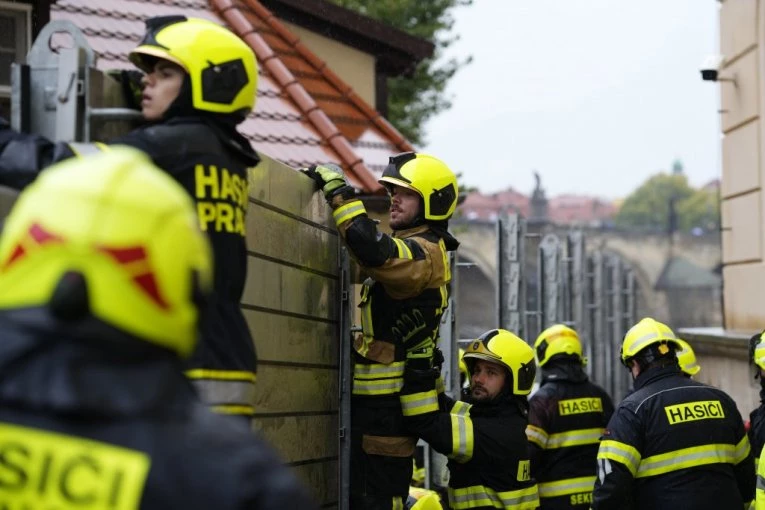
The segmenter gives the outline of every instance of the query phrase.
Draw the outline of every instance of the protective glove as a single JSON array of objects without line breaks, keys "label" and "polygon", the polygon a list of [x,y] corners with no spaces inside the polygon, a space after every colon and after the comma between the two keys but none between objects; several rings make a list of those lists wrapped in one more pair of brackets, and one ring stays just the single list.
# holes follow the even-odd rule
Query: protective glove
[{"label": "protective glove", "polygon": [[141,105],[143,93],[143,85],[142,83],[143,73],[136,70],[128,70],[112,69],[105,71],[107,75],[119,83],[122,89],[122,94],[126,107],[137,110],[141,110]]},{"label": "protective glove", "polygon": [[323,192],[325,197],[328,201],[340,194],[345,198],[350,198],[353,194],[353,188],[349,186],[344,176],[341,168],[334,164],[329,163],[320,165],[313,165],[306,169],[301,170],[304,174],[311,178],[316,183],[318,188]]},{"label": "protective glove", "polygon": [[398,317],[392,330],[393,335],[398,342],[405,345],[418,333],[422,331],[426,326],[424,318],[421,312],[417,309],[413,309],[411,313],[403,313]]},{"label": "protective glove", "polygon": [[391,331],[398,345],[403,345],[406,350],[407,363],[412,367],[422,370],[426,370],[432,368],[433,350],[435,346],[433,339],[427,336],[423,337],[423,333],[427,326],[423,315],[417,308],[410,311],[412,312],[402,314],[396,319],[395,326],[391,327]]}]

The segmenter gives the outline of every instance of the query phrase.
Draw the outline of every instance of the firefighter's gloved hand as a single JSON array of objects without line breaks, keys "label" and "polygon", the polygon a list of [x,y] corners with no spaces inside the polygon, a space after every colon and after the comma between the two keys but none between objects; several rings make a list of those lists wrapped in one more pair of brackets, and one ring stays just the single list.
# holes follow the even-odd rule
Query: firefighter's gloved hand
[{"label": "firefighter's gloved hand", "polygon": [[396,319],[394,328],[392,326],[392,332],[396,340],[401,344],[406,346],[415,336],[426,328],[426,324],[422,313],[417,309],[413,309],[411,312],[402,314]]},{"label": "firefighter's gloved hand", "polygon": [[353,195],[353,190],[348,184],[344,176],[341,168],[334,164],[329,163],[320,165],[313,165],[306,169],[301,170],[304,174],[311,178],[316,183],[318,188],[323,192],[325,197],[328,201],[339,194],[342,194],[345,199],[348,194],[348,198]]},{"label": "firefighter's gloved hand", "polygon": [[122,89],[122,94],[126,107],[137,110],[141,110],[141,105],[143,93],[143,85],[142,83],[143,73],[136,70],[127,70],[113,69],[106,71],[106,74],[119,83]]}]

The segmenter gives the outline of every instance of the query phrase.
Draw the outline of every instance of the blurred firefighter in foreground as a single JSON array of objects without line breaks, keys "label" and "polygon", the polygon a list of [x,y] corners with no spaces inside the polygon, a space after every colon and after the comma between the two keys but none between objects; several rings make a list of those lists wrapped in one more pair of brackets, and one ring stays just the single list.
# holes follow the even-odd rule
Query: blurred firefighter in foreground
[{"label": "blurred firefighter in foreground", "polygon": [[142,152],[128,148],[116,148],[111,152],[63,162],[47,170],[19,196],[0,237],[0,410],[1,502],[13,508],[258,509],[313,508],[301,487],[271,451],[242,424],[210,413],[198,400],[182,369],[182,360],[192,353],[198,337],[198,324],[213,283],[209,243],[197,226],[192,202],[178,184],[152,164]]},{"label": "blurred firefighter in foreground", "polygon": [[613,403],[605,390],[590,381],[583,369],[584,363],[581,343],[575,330],[560,324],[548,328],[539,335],[534,346],[537,363],[542,373],[541,387],[530,399],[529,425],[526,431],[529,441],[532,473],[538,482],[541,508],[550,510],[567,509],[586,509],[590,506],[596,471],[595,461],[601,436],[614,410]]},{"label": "blurred firefighter in foreground", "polygon": [[634,508],[638,510],[675,510],[679,508],[710,510],[742,508],[754,498],[755,482],[753,457],[741,417],[733,400],[722,390],[694,381],[681,373],[676,355],[681,346],[672,330],[666,325],[646,317],[626,333],[621,349],[621,361],[633,374],[635,391],[621,402],[609,423],[601,442],[597,457],[598,470],[592,502],[593,510]]},{"label": "blurred firefighter in foreground", "polygon": [[[408,428],[430,444],[432,448],[449,458],[449,505],[452,510],[498,508],[520,510],[539,508],[538,490],[531,473],[526,434],[528,406],[527,398],[534,380],[536,370],[533,351],[524,341],[507,330],[489,330],[468,346],[464,356],[471,379],[470,394],[466,401],[455,401],[437,391],[438,368],[424,370],[407,360],[404,386],[400,396]],[[414,414],[405,411],[415,407],[421,412]]]},{"label": "blurred firefighter in foreground", "polygon": [[[434,349],[437,344],[441,317],[448,304],[448,285],[451,279],[449,252],[457,249],[458,242],[448,231],[448,221],[456,208],[458,193],[456,176],[444,163],[433,156],[408,152],[391,157],[380,181],[390,192],[390,226],[394,233],[389,235],[380,232],[336,165],[320,165],[304,170],[317,184],[332,208],[337,227],[353,257],[368,277],[364,284],[360,302],[363,332],[354,340],[354,361],[352,411],[350,505],[352,509],[382,510],[401,509],[406,499],[412,474],[412,459],[417,441],[404,430],[399,394],[407,361],[423,370],[431,370]],[[403,408],[404,415],[415,415],[424,411],[418,405]]]},{"label": "blurred firefighter in foreground", "polygon": [[[254,167],[259,159],[247,140],[235,128],[255,106],[257,62],[251,49],[235,34],[210,21],[179,16],[166,16],[147,19],[144,39],[129,55],[130,60],[145,73],[140,104],[143,116],[148,124],[110,143],[130,145],[146,152],[154,163],[178,181],[195,201],[199,223],[210,239],[214,255],[215,277],[199,347],[190,359],[187,375],[196,382],[201,398],[219,412],[250,417],[253,413],[256,358],[253,342],[240,308],[246,275],[245,215],[248,201],[248,167]],[[0,128],[0,184],[20,189],[35,179],[40,170],[54,162],[77,154],[74,146],[50,141],[38,136],[13,132],[5,122]]]}]

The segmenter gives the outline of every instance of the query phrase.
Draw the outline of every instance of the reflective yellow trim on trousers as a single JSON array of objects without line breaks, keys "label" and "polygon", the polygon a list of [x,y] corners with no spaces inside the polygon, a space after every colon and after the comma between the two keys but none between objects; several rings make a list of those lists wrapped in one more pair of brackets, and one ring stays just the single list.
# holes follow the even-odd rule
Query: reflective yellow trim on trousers
[{"label": "reflective yellow trim on trousers", "polygon": [[367,214],[363,203],[359,200],[354,200],[337,208],[333,212],[333,217],[337,226],[351,219],[362,214]]},{"label": "reflective yellow trim on trousers", "polygon": [[394,378],[403,377],[404,373],[405,365],[404,361],[390,363],[388,364],[371,364],[357,363],[354,367],[354,371],[353,375],[354,379],[373,379]]},{"label": "reflective yellow trim on trousers", "polygon": [[604,431],[604,428],[595,428],[591,429],[587,429],[573,430],[549,435],[546,448],[551,449],[568,447],[595,444],[599,443],[601,437]]},{"label": "reflective yellow trim on trousers", "polygon": [[400,396],[400,400],[402,409],[402,414],[405,416],[413,416],[438,411],[438,395],[436,389],[428,391],[410,394]]},{"label": "reflective yellow trim on trousers", "polygon": [[392,500],[392,510],[402,510],[404,509],[404,505],[403,500],[401,497],[393,497]]},{"label": "reflective yellow trim on trousers", "polygon": [[659,475],[679,470],[705,465],[721,463],[736,464],[736,447],[729,444],[711,444],[677,450],[641,459],[635,478],[641,478]]},{"label": "reflective yellow trim on trousers", "polygon": [[642,458],[640,453],[633,447],[627,444],[612,440],[602,440],[599,449],[597,456],[598,459],[606,459],[613,460],[622,464],[627,468],[634,478]]},{"label": "reflective yellow trim on trousers", "polygon": [[587,477],[580,477],[548,482],[542,482],[538,484],[539,488],[539,498],[550,498],[593,491],[596,478],[596,476],[589,476]]},{"label": "reflective yellow trim on trousers", "polygon": [[393,237],[390,239],[392,239],[396,245],[398,250],[398,258],[408,260],[413,260],[413,255],[410,249],[403,240]]},{"label": "reflective yellow trim on trousers", "polygon": [[472,421],[469,417],[450,413],[452,432],[452,453],[447,456],[461,463],[467,462],[472,458],[474,446],[473,426]]},{"label": "reflective yellow trim on trousers", "polygon": [[541,428],[537,427],[533,425],[527,425],[526,432],[527,439],[541,448],[544,449],[546,448],[548,438],[548,434]]},{"label": "reflective yellow trim on trousers", "polygon": [[534,485],[521,490],[498,492],[482,485],[463,488],[448,489],[450,507],[454,510],[460,510],[486,506],[495,508],[511,510],[530,510],[538,508],[539,504],[538,487]]},{"label": "reflective yellow trim on trousers", "polygon": [[365,380],[353,379],[353,388],[352,395],[358,395],[374,396],[381,395],[391,395],[399,393],[403,385],[403,377],[401,378],[396,378],[373,380]]}]

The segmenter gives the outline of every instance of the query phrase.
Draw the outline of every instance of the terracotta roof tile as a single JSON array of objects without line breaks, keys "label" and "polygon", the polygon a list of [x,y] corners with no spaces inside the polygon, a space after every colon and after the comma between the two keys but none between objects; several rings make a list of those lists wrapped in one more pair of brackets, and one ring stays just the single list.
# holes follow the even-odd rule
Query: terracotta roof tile
[{"label": "terracotta roof tile", "polygon": [[260,72],[256,110],[240,125],[240,131],[251,141],[256,149],[296,168],[322,162],[336,162],[345,168],[353,185],[368,193],[379,193],[383,190],[376,180],[391,154],[414,149],[378,112],[367,104],[320,59],[256,0],[60,0],[51,6],[51,19],[68,19],[81,29],[98,57],[97,66],[102,69],[113,68],[133,68],[126,56],[140,40],[144,30],[144,19],[154,16],[180,14],[208,19],[228,26],[252,47],[259,61]]}]

